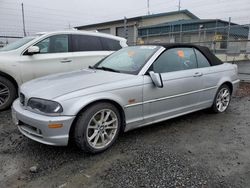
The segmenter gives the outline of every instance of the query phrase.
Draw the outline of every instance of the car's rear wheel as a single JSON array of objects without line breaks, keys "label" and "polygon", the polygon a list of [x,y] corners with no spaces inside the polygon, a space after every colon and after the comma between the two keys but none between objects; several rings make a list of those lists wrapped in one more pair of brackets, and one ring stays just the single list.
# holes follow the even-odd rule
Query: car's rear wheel
[{"label": "car's rear wheel", "polygon": [[212,108],[212,111],[216,113],[221,113],[226,111],[230,103],[231,99],[231,91],[229,87],[225,84],[223,84],[218,90],[216,94]]},{"label": "car's rear wheel", "polygon": [[17,96],[17,92],[15,87],[13,83],[4,77],[0,76],[0,111],[4,110],[10,107],[12,103],[16,97]]},{"label": "car's rear wheel", "polygon": [[116,107],[109,103],[96,103],[81,113],[77,120],[74,132],[74,136],[75,140],[77,146],[85,152],[92,153],[97,153],[102,152],[109,148],[114,143],[118,136],[120,131],[121,123],[121,119],[120,114]]}]

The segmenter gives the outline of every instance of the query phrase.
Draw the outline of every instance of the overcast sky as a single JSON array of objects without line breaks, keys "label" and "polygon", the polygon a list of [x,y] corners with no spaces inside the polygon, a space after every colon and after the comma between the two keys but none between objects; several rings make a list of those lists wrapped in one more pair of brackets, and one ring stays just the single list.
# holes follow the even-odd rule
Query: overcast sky
[{"label": "overcast sky", "polygon": [[[22,24],[21,3],[23,2],[24,6],[26,27],[26,31],[30,34],[42,31],[47,31],[65,29],[71,27],[119,19],[122,19],[124,16],[131,17],[147,14],[147,0],[66,0],[21,0],[23,1],[15,0],[0,0],[0,35],[22,35]],[[187,9],[200,18],[209,18],[213,19],[217,18],[225,20],[232,16],[232,21],[237,23],[244,24],[250,23],[250,0],[181,0],[181,9]],[[178,0],[150,0],[150,13],[153,14],[164,12],[175,11],[178,9]]]}]

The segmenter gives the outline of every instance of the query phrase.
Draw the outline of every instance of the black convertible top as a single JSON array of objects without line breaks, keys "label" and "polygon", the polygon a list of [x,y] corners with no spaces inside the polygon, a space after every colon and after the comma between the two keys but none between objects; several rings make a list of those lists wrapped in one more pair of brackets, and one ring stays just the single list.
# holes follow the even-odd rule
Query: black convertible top
[{"label": "black convertible top", "polygon": [[209,48],[202,46],[192,44],[182,43],[169,43],[165,44],[151,44],[153,45],[162,46],[167,49],[179,47],[179,48],[182,47],[189,47],[194,48],[200,51],[208,60],[211,66],[214,66],[223,64],[223,62],[214,55],[209,49]]}]

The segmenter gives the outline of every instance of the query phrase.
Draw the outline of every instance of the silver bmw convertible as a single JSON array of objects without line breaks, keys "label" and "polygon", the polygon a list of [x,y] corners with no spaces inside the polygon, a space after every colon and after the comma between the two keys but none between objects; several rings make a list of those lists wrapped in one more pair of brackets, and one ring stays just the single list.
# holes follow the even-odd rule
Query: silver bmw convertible
[{"label": "silver bmw convertible", "polygon": [[133,46],[122,49],[105,58],[94,66],[84,70],[44,77],[28,82],[21,86],[19,98],[13,104],[12,111],[13,119],[21,133],[34,140],[44,144],[66,146],[71,139],[81,149],[86,152],[95,153],[102,152],[111,146],[122,131],[127,131],[203,109],[209,108],[216,113],[222,113],[228,108],[232,95],[237,89],[239,82],[237,66],[232,64],[223,63],[210,52],[208,48],[199,46],[184,44],[168,44],[160,46],[155,45]]}]

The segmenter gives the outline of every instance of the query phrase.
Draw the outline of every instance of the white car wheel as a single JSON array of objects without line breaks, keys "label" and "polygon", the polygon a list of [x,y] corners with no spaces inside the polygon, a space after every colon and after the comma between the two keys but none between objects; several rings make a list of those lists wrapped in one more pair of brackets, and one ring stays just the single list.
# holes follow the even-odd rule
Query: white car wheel
[{"label": "white car wheel", "polygon": [[17,95],[16,89],[14,85],[14,84],[4,77],[1,77],[0,75],[0,111],[4,110],[8,108],[12,105],[12,103],[16,97]]}]

